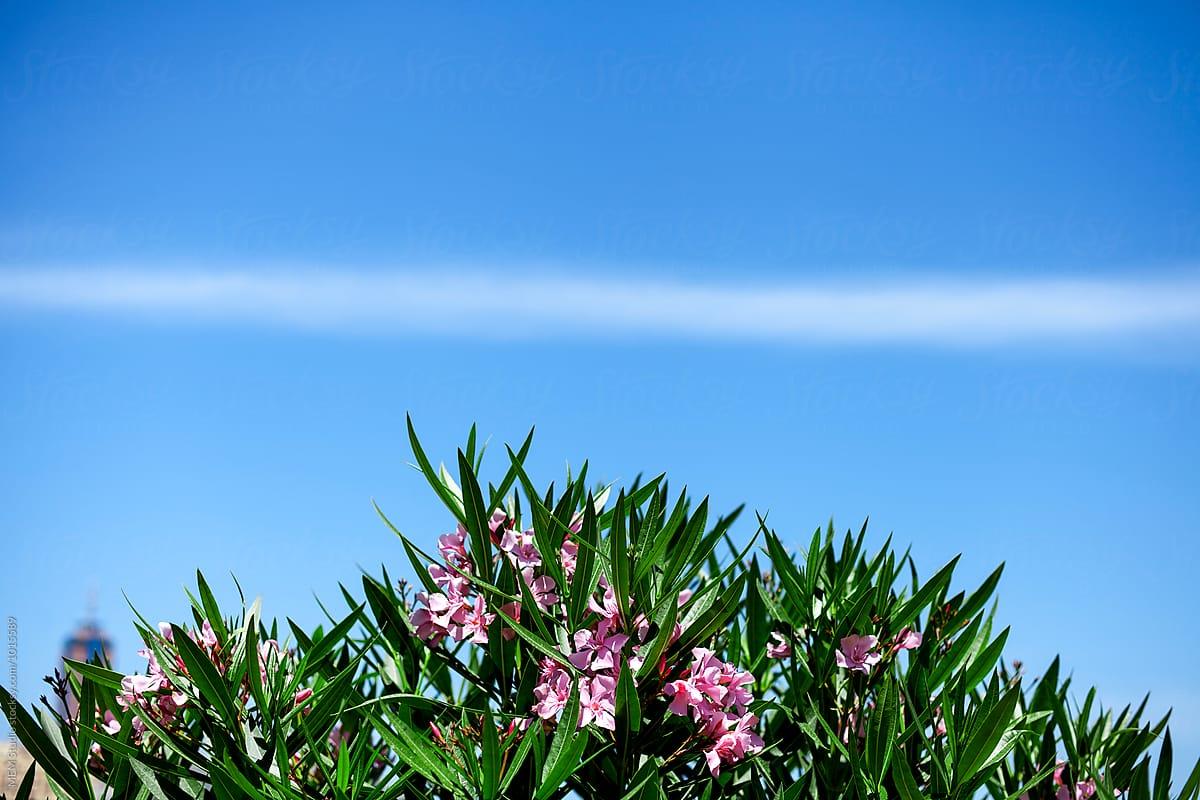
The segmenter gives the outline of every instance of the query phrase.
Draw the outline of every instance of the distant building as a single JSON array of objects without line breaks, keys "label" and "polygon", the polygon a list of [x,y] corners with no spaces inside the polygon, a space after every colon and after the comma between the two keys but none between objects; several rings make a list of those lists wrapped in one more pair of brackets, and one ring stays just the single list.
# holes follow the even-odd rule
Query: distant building
[{"label": "distant building", "polygon": [[[94,610],[89,609],[89,619],[85,621],[65,640],[61,658],[87,662],[98,656],[106,663],[112,663],[116,657],[111,639],[94,618]],[[68,700],[68,712],[73,715],[78,707],[74,697],[70,696]]]},{"label": "distant building", "polygon": [[98,655],[110,663],[113,658],[113,648],[111,639],[95,620],[83,622],[64,642],[63,657],[79,661],[88,661]]},{"label": "distant building", "polygon": [[[111,638],[95,618],[94,604],[89,603],[88,619],[83,622],[65,639],[61,658],[87,662],[98,655],[108,664],[116,657]],[[5,765],[3,783],[0,787],[0,793],[12,796],[33,760],[23,746],[19,746],[4,755]],[[40,767],[36,771],[31,796],[33,800],[56,797]],[[73,715],[77,709],[77,702],[73,696],[68,696],[68,712]]]}]

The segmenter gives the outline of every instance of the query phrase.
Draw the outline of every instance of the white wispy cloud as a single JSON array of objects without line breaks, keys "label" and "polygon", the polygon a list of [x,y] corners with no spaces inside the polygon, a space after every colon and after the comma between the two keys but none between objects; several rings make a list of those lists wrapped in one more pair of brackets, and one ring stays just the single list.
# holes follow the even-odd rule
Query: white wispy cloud
[{"label": "white wispy cloud", "polygon": [[0,309],[29,312],[81,312],[123,316],[146,315],[162,320],[260,324],[351,333],[481,334],[530,338],[570,335],[740,339],[798,343],[923,343],[956,346],[1133,339],[1200,331],[1200,276],[1189,274],[1146,278],[967,280],[933,277],[870,283],[728,283],[673,281],[636,278],[580,278],[509,271],[499,274],[434,268],[393,271],[274,270],[28,269],[0,269]]}]

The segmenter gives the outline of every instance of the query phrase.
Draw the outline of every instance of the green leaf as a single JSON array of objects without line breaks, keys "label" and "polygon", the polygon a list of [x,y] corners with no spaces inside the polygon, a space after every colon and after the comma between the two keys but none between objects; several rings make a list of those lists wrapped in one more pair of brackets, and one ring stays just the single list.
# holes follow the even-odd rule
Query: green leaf
[{"label": "green leaf", "polygon": [[[651,497],[663,480],[665,473],[661,473],[630,493],[627,499],[627,506],[631,508],[640,507],[645,501]],[[598,525],[602,529],[610,525],[615,514],[615,508],[604,511],[598,516]]]},{"label": "green leaf", "polygon": [[762,585],[761,572],[756,555],[751,560],[749,582],[746,598],[746,640],[749,653],[753,659],[764,652],[770,635],[770,618],[763,597],[765,589]]},{"label": "green leaf", "polygon": [[646,759],[630,780],[620,800],[638,800],[654,798],[659,798],[662,792],[660,771],[661,763],[659,759],[651,757]]},{"label": "green leaf", "polygon": [[482,793],[484,800],[493,800],[498,794],[500,777],[501,757],[498,733],[490,708],[485,706],[482,722],[482,759],[480,764],[482,775]]},{"label": "green leaf", "polygon": [[[304,669],[301,674],[306,677],[314,673],[323,660],[338,646],[344,644],[349,633],[359,621],[362,610],[365,604],[360,604],[345,618],[319,639],[304,649],[303,656]],[[298,627],[292,622],[292,626],[295,631]]]},{"label": "green leaf", "polygon": [[898,717],[898,690],[893,680],[886,676],[877,696],[877,705],[867,727],[866,760],[876,786],[881,784],[893,753]]},{"label": "green leaf", "polygon": [[1021,694],[1019,687],[1013,687],[1008,690],[998,702],[976,724],[966,735],[954,766],[956,784],[961,785],[975,776],[1004,736],[1013,727],[1013,713]]},{"label": "green leaf", "polygon": [[704,642],[718,630],[726,626],[733,615],[741,604],[746,577],[743,573],[723,592],[718,600],[712,607],[696,618],[682,634],[676,646],[679,651],[685,652],[697,644]]},{"label": "green leaf", "polygon": [[627,668],[621,669],[616,688],[615,706],[618,729],[622,734],[623,738],[640,730],[642,718],[642,711],[632,670]]},{"label": "green leaf", "polygon": [[515,633],[541,654],[546,655],[569,671],[575,671],[574,667],[569,663],[564,655],[556,649],[554,643],[539,636],[525,627],[502,610],[497,609],[496,614],[507,622]]},{"label": "green leaf", "polygon": [[1153,791],[1155,800],[1170,800],[1169,792],[1173,762],[1173,750],[1170,732],[1168,728],[1164,733],[1156,770]]},{"label": "green leaf", "polygon": [[407,763],[428,779],[446,788],[456,788],[459,784],[456,775],[458,768],[452,761],[448,762],[442,752],[410,723],[398,714],[387,714],[386,719],[368,710],[367,716],[376,722],[375,728],[384,740],[398,753],[402,753]]},{"label": "green leaf", "polygon": [[25,774],[23,779],[17,790],[14,800],[29,800],[31,794],[36,771],[36,763],[31,763]]},{"label": "green leaf", "polygon": [[503,503],[505,496],[518,478],[518,466],[523,464],[531,446],[534,434],[534,428],[531,428],[524,442],[516,454],[512,454],[511,448],[508,449],[512,463],[500,483],[495,489],[487,508],[486,516],[490,518],[491,514]]},{"label": "green leaf", "polygon": [[[247,661],[247,680],[256,706],[263,715],[269,717],[271,711],[269,701],[264,691],[262,671],[260,667],[259,646],[258,632],[259,633],[258,603],[246,618],[244,637]],[[269,661],[265,668],[270,669]]]},{"label": "green leaf", "polygon": [[623,489],[618,495],[609,535],[610,541],[610,554],[609,563],[614,593],[624,629],[628,629],[630,620],[629,598],[632,567],[630,559],[626,530],[625,505],[625,495]]},{"label": "green leaf", "polygon": [[983,617],[976,617],[969,626],[958,635],[948,649],[939,659],[933,669],[930,678],[930,688],[934,689],[941,686],[969,656],[974,646],[976,638],[983,621]]},{"label": "green leaf", "polygon": [[533,746],[544,734],[540,726],[534,726],[525,732],[511,761],[508,765],[499,789],[499,794],[505,794],[527,757]]},{"label": "green leaf", "polygon": [[64,663],[69,669],[82,677],[87,677],[97,684],[111,689],[120,690],[124,675],[116,671],[90,663],[64,658]]},{"label": "green leaf", "polygon": [[462,503],[445,485],[433,467],[420,444],[410,415],[406,415],[407,428],[411,447],[419,469],[425,476],[428,482],[457,520],[465,525],[466,520]]},{"label": "green leaf", "polygon": [[891,773],[901,799],[902,800],[926,800],[926,796],[920,790],[907,761],[901,752],[900,756],[892,760]]},{"label": "green leaf", "polygon": [[967,619],[983,608],[992,594],[1003,572],[1005,564],[1001,563],[985,580],[977,590],[968,597],[956,612],[956,616],[963,619]]},{"label": "green leaf", "polygon": [[686,489],[680,495],[668,519],[653,537],[644,536],[638,544],[638,553],[635,563],[634,585],[642,585],[642,581],[659,562],[662,555],[666,550],[670,542],[676,537],[676,533],[686,521],[687,502]]},{"label": "green leaf", "polygon": [[685,564],[689,563],[692,554],[701,538],[707,522],[709,498],[705,497],[701,502],[683,530],[679,541],[671,543],[669,547],[670,553],[667,566],[664,570],[663,579],[664,591],[677,591],[676,580]]},{"label": "green leaf", "polygon": [[1002,652],[1009,634],[1010,629],[1006,627],[997,637],[994,641],[978,654],[971,662],[964,674],[964,686],[969,689],[981,683],[991,672]]},{"label": "green leaf", "polygon": [[670,642],[677,621],[679,609],[678,600],[667,605],[665,615],[657,632],[642,652],[644,660],[638,672],[638,678],[649,676],[656,671],[659,663]]},{"label": "green leaf", "polygon": [[171,800],[163,790],[153,770],[149,767],[138,760],[131,758],[129,761],[130,766],[142,784],[156,800]]},{"label": "green leaf", "polygon": [[172,623],[173,642],[188,671],[188,676],[203,698],[216,708],[221,717],[231,729],[236,729],[237,723],[234,699],[220,674],[209,658],[191,638],[187,631]]},{"label": "green leaf", "polygon": [[597,517],[592,496],[589,494],[585,503],[581,528],[577,538],[580,544],[576,560],[576,568],[570,588],[568,611],[568,617],[572,630],[580,628],[587,609],[588,602],[597,584],[597,571],[595,567],[595,548],[598,541]]},{"label": "green leaf", "polygon": [[1194,800],[1194,798],[1200,797],[1200,759],[1198,759],[1192,771],[1186,780],[1180,792],[1179,796],[1180,800]]},{"label": "green leaf", "polygon": [[372,501],[373,507],[378,515],[395,535],[400,538],[415,575],[421,582],[426,591],[431,594],[439,593],[441,589],[434,583],[428,572],[428,563],[419,559],[419,551],[408,539],[387,517],[377,504]]},{"label": "green leaf", "polygon": [[14,733],[51,780],[58,785],[74,800],[85,800],[73,764],[65,758],[49,737],[28,712],[4,687],[0,685],[0,701]]},{"label": "green leaf", "polygon": [[200,570],[196,570],[197,582],[203,610],[206,618],[221,644],[226,644],[229,634],[214,595]]},{"label": "green leaf", "polygon": [[486,509],[480,488],[472,466],[461,449],[458,453],[459,470],[463,499],[465,523],[471,542],[471,559],[474,573],[486,582],[492,582],[493,578],[492,549]]},{"label": "green leaf", "polygon": [[954,570],[962,555],[957,555],[945,565],[915,593],[913,597],[903,604],[890,618],[890,626],[892,630],[898,631],[914,622],[925,607],[936,600],[949,585]]}]

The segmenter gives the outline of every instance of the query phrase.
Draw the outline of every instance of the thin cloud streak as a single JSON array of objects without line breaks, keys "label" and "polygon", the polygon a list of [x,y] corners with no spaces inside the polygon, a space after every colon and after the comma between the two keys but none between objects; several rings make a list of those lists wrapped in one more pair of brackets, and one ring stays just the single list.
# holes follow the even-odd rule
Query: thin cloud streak
[{"label": "thin cloud streak", "polygon": [[1123,340],[1200,331],[1200,277],[1170,276],[1141,279],[967,281],[933,277],[878,283],[727,284],[607,278],[584,279],[516,273],[497,276],[438,268],[406,272],[282,271],[154,271],[146,269],[0,269],[0,308],[29,312],[79,312],[127,317],[147,315],[158,320],[253,324],[365,334],[421,333],[443,335],[482,334],[520,338],[548,338],[568,334],[605,337],[644,336],[807,343],[919,343],[954,346]]}]

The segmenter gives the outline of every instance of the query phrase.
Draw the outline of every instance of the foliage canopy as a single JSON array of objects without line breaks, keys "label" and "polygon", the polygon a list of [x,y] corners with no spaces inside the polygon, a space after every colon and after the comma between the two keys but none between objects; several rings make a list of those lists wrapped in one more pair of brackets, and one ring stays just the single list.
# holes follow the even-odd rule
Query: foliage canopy
[{"label": "foliage canopy", "polygon": [[[263,620],[258,602],[227,615],[199,573],[189,625],[154,625],[137,615],[148,664],[146,675],[123,676],[101,661],[67,663],[68,674],[52,684],[80,710],[66,713],[46,701],[31,711],[2,695],[12,726],[60,797],[174,800],[391,800],[395,798],[717,798],[929,798],[1198,800],[1200,763],[1178,790],[1171,785],[1172,749],[1167,719],[1146,719],[1145,702],[1116,711],[1100,707],[1093,689],[1078,703],[1057,659],[1035,680],[1002,656],[1008,630],[993,630],[993,597],[1002,569],[968,592],[954,587],[955,559],[925,579],[890,540],[868,551],[865,529],[836,536],[832,525],[815,531],[797,556],[761,515],[740,543],[731,533],[742,509],[719,517],[659,476],[620,488],[594,485],[586,465],[559,485],[539,490],[524,469],[533,433],[515,450],[508,448],[496,484],[481,481],[483,454],[473,427],[450,472],[428,459],[409,420],[415,464],[452,516],[457,529],[439,539],[436,557],[379,515],[396,536],[421,586],[394,580],[386,569],[340,591],[347,610],[315,630]],[[29,797],[32,769],[16,796]]]}]

